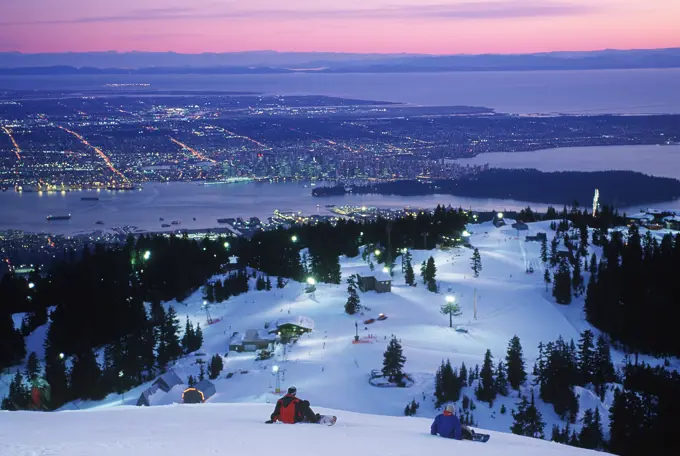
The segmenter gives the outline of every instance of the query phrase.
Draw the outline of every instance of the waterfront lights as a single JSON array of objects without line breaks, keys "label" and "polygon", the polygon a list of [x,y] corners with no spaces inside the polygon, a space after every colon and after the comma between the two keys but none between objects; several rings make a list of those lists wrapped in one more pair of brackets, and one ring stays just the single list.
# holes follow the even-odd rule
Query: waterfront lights
[{"label": "waterfront lights", "polygon": [[389,271],[388,267],[383,267],[383,272],[385,273],[389,273]]},{"label": "waterfront lights", "polygon": [[306,279],[306,283],[311,286],[314,286],[316,283],[315,279],[313,277],[309,277]]},{"label": "waterfront lights", "polygon": [[31,281],[28,285],[29,290],[30,289],[33,289],[35,286],[36,285],[32,282]]},{"label": "waterfront lights", "polygon": [[145,260],[149,260],[151,256],[151,253],[148,249],[143,255],[143,259]]},{"label": "waterfront lights", "polygon": [[272,371],[273,373],[277,373],[279,371],[279,367],[278,365],[274,365],[273,367],[272,365]]},{"label": "waterfront lights", "polygon": [[503,213],[501,212],[500,212],[497,214],[497,218],[500,219],[504,218],[503,217]]},{"label": "waterfront lights", "polygon": [[224,242],[224,247],[225,249],[229,249],[230,247],[230,243],[228,242]]},{"label": "waterfront lights", "polygon": [[295,235],[294,235],[291,237],[291,241],[294,243],[298,241],[298,237]]},{"label": "waterfront lights", "polygon": [[445,298],[447,303],[450,304],[451,304],[455,301],[455,297],[451,295],[447,295]]},{"label": "waterfront lights", "polygon": [[462,236],[467,237],[468,237],[472,234],[470,233],[466,230],[462,233]]},{"label": "waterfront lights", "polygon": [[381,251],[378,249],[377,248],[374,252],[375,256],[379,256],[381,255]]},{"label": "waterfront lights", "polygon": [[65,354],[63,353],[59,353],[59,359],[62,360],[65,358]]}]

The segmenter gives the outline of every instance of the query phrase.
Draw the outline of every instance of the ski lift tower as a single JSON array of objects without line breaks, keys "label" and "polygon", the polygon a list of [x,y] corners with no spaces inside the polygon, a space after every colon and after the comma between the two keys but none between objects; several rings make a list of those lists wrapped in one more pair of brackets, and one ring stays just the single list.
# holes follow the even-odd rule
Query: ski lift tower
[{"label": "ski lift tower", "polygon": [[202,306],[206,313],[207,319],[207,324],[209,325],[213,323],[209,309],[210,305],[209,304],[205,299]]}]

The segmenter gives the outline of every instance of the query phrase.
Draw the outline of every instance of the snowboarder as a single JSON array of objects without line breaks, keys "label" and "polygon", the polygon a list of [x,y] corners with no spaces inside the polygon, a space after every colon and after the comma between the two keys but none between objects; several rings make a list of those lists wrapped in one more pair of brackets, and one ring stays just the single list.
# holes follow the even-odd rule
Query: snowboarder
[{"label": "snowboarder", "polygon": [[320,415],[314,413],[310,407],[309,401],[301,400],[296,397],[296,388],[292,386],[288,388],[286,395],[277,401],[275,409],[270,418],[266,423],[271,424],[277,421],[281,421],[282,423],[293,424],[303,422],[318,423],[320,419]]},{"label": "snowboarder", "polygon": [[466,426],[463,426],[458,418],[455,414],[455,404],[448,404],[445,408],[444,412],[436,417],[431,426],[431,435],[439,435],[442,437],[460,440],[474,440],[474,431]]}]

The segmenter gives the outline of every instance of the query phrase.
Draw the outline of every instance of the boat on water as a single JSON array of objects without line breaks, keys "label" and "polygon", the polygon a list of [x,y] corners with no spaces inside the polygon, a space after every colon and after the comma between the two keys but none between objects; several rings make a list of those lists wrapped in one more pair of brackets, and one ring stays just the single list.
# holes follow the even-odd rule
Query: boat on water
[{"label": "boat on water", "polygon": [[327,208],[333,208],[336,206],[333,204],[328,204],[324,206]]},{"label": "boat on water", "polygon": [[98,197],[81,197],[81,200],[84,201],[98,201],[101,199]]},{"label": "boat on water", "polygon": [[169,224],[165,224],[165,223],[161,225],[161,227],[166,228],[171,227],[171,225]]},{"label": "boat on water", "polygon": [[71,214],[67,214],[69,215],[50,215],[46,217],[48,221],[66,220],[70,220],[71,218]]},{"label": "boat on water", "polygon": [[159,221],[164,221],[164,218],[163,217],[159,217]]},{"label": "boat on water", "polygon": [[172,221],[172,223],[171,221],[172,225],[177,225],[181,224],[181,221]]},{"label": "boat on water", "polygon": [[96,221],[95,224],[99,225],[103,225],[105,223],[102,221]]},{"label": "boat on water", "polygon": [[221,224],[230,224],[235,222],[235,219],[231,218],[221,218],[217,219],[217,222]]}]

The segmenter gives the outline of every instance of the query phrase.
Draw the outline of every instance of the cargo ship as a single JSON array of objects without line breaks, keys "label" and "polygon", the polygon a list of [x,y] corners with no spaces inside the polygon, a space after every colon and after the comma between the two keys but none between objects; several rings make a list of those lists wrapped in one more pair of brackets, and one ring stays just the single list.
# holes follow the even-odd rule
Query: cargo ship
[{"label": "cargo ship", "polygon": [[47,216],[47,220],[49,221],[64,220],[70,220],[71,218],[71,214],[67,214],[69,215],[59,215],[55,216],[51,215]]}]

